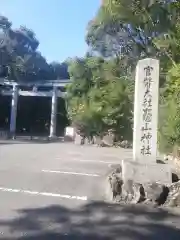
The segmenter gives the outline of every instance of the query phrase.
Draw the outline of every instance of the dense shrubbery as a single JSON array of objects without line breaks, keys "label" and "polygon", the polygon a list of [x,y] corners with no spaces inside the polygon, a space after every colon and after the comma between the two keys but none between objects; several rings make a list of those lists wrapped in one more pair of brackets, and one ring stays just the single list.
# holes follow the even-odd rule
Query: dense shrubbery
[{"label": "dense shrubbery", "polygon": [[127,138],[131,137],[132,102],[129,85],[129,81],[123,77],[119,78],[119,71],[116,70],[117,66],[116,63],[111,60],[107,61],[102,58],[94,57],[87,57],[83,59],[78,59],[70,64],[69,70],[72,81],[68,88],[68,97],[69,115],[76,127],[87,135],[103,135],[110,129],[118,135],[121,135]]},{"label": "dense shrubbery", "polygon": [[162,100],[161,104],[160,127],[159,136],[159,143],[160,149],[164,152],[172,152],[180,146],[180,66],[178,63],[176,66],[172,67],[167,75],[167,82],[165,87],[163,102]]}]

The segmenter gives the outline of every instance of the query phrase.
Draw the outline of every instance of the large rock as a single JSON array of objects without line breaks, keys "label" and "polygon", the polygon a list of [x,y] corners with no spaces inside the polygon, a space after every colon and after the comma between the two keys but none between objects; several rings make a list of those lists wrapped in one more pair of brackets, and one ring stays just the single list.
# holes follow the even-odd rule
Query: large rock
[{"label": "large rock", "polygon": [[175,207],[180,207],[180,181],[173,183],[169,186],[169,193],[167,199],[165,203],[166,206]]},{"label": "large rock", "polygon": [[102,140],[102,143],[105,145],[103,146],[108,146],[109,147],[113,146],[114,140],[114,136],[109,134],[108,134],[104,136]]},{"label": "large rock", "polygon": [[108,200],[112,201],[117,200],[117,197],[120,197],[122,189],[122,183],[123,185],[122,178],[122,170],[121,165],[117,164],[108,166],[111,167],[106,175],[105,192],[106,190],[106,200]]},{"label": "large rock", "polygon": [[123,183],[122,176],[122,169],[121,165],[117,164],[115,164],[110,166],[110,171],[108,175],[108,180],[106,184],[107,184],[106,193],[106,198],[113,201],[118,201],[122,203],[138,203],[144,200],[145,195],[144,192],[142,185],[138,183],[135,183],[131,180],[129,180]]},{"label": "large rock", "polygon": [[102,141],[101,137],[97,136],[94,136],[94,144],[98,146],[101,146],[102,145]]},{"label": "large rock", "polygon": [[120,147],[128,149],[126,148],[132,148],[132,143],[128,142],[130,141],[124,140],[120,143]]},{"label": "large rock", "polygon": [[151,183],[147,183],[143,184],[143,186],[145,193],[146,200],[152,202],[154,204],[160,205],[164,204],[167,198],[169,192],[168,187],[167,187],[164,185],[159,183],[153,182]]},{"label": "large rock", "polygon": [[84,139],[81,135],[77,134],[76,133],[74,143],[77,145],[83,145],[84,143]]},{"label": "large rock", "polygon": [[179,175],[180,174],[176,172],[172,172],[172,183],[177,182],[180,180]]},{"label": "large rock", "polygon": [[122,193],[121,200],[127,203],[127,202],[131,202],[133,198],[133,192],[134,194],[133,187],[133,182],[132,180],[128,180],[124,182],[122,188]]},{"label": "large rock", "polygon": [[134,183],[133,180],[127,180],[122,186],[122,192],[121,201],[125,202],[126,203],[132,203],[136,204],[140,202],[144,201],[145,197],[144,190],[141,184],[137,183]]},{"label": "large rock", "polygon": [[144,189],[142,185],[143,184],[135,183],[133,185],[133,192],[134,190],[133,196],[132,203],[135,203],[136,204],[144,201],[145,199],[145,194]]},{"label": "large rock", "polygon": [[91,136],[87,137],[84,139],[84,144],[87,145],[93,145],[94,143],[94,137],[89,137]]},{"label": "large rock", "polygon": [[118,197],[116,196],[120,196],[122,191],[122,185],[123,183],[121,173],[117,173],[115,174],[111,174],[113,175],[109,176],[109,182],[112,192],[112,199],[114,200]]},{"label": "large rock", "polygon": [[173,170],[177,175],[180,180],[180,158],[179,157],[175,157],[171,155],[164,155],[164,161],[168,161],[172,166]]},{"label": "large rock", "polygon": [[86,137],[84,140],[84,144],[87,145],[91,144],[90,143],[89,139]]}]

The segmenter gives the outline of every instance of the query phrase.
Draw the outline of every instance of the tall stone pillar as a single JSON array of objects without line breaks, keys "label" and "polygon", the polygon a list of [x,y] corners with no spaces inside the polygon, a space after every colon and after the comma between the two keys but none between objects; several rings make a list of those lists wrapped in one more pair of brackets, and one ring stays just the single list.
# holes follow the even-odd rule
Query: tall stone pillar
[{"label": "tall stone pillar", "polygon": [[137,65],[136,71],[135,90],[134,113],[134,121],[133,144],[133,156],[135,161],[147,162],[148,161],[156,163],[157,147],[157,138],[158,116],[158,108],[159,104],[158,100],[159,96],[159,61],[155,59],[148,58],[139,61]]},{"label": "tall stone pillar", "polygon": [[13,88],[12,98],[11,109],[10,125],[10,137],[11,137],[15,138],[16,128],[16,123],[17,111],[18,95],[19,89],[18,91],[18,86],[16,85],[14,85]]},{"label": "tall stone pillar", "polygon": [[[139,61],[136,70],[135,89],[134,112],[134,118],[133,141],[133,161],[122,160],[122,178],[124,183],[128,181],[144,184],[145,187],[146,184],[157,183],[168,185],[172,183],[172,177],[171,166],[167,164],[157,164],[157,133],[158,127],[159,87],[159,61],[156,59],[148,58]],[[147,187],[146,190],[144,191],[149,191]]]},{"label": "tall stone pillar", "polygon": [[57,104],[58,94],[57,87],[54,87],[53,90],[52,100],[51,115],[50,131],[50,138],[52,138],[56,137],[56,126],[57,110]]}]

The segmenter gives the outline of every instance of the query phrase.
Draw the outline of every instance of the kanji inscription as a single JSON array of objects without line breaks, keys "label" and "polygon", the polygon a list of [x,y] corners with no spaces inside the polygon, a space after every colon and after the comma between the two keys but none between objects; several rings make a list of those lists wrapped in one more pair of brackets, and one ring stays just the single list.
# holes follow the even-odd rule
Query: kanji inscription
[{"label": "kanji inscription", "polygon": [[144,68],[144,77],[143,81],[144,91],[142,107],[142,113],[143,111],[142,117],[142,121],[143,125],[141,129],[141,154],[144,155],[151,155],[151,147],[152,129],[151,127],[153,114],[152,113],[152,93],[151,95],[152,89],[152,85],[153,81],[151,76],[152,76],[153,67],[148,66]]},{"label": "kanji inscription", "polygon": [[135,88],[134,111],[134,118],[133,141],[133,159],[136,161],[146,161],[155,162],[157,153],[157,137],[158,115],[159,81],[159,61],[155,59],[148,58],[139,61],[137,65],[136,71]]}]

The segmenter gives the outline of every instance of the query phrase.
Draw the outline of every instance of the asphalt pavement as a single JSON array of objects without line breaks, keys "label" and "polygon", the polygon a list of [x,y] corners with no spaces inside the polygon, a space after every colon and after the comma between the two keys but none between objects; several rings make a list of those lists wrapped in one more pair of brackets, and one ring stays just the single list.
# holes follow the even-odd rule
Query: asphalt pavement
[{"label": "asphalt pavement", "polygon": [[178,209],[169,210],[171,209],[154,208],[147,206],[121,206],[104,202],[104,179],[111,165],[119,163],[123,159],[131,159],[133,151],[126,149],[98,148],[91,146],[77,146],[71,143],[24,142],[12,141],[0,141],[0,239],[8,240],[25,239],[92,239],[121,239],[125,240],[158,239],[166,239],[173,240],[180,239],[180,215]]}]

